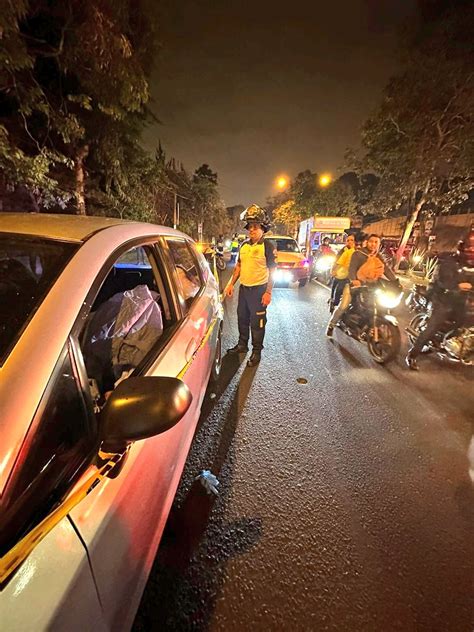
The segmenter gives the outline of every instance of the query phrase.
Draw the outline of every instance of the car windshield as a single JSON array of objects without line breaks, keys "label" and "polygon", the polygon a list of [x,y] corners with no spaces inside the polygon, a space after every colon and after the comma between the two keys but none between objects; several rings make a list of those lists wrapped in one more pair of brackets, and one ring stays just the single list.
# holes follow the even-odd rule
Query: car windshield
[{"label": "car windshield", "polygon": [[275,244],[277,252],[301,252],[295,240],[291,239],[277,239],[271,239]]},{"label": "car windshield", "polygon": [[2,234],[0,238],[0,365],[4,362],[8,354],[16,342],[21,332],[39,305],[50,288],[78,247],[74,244],[44,239],[38,239],[22,236]]}]

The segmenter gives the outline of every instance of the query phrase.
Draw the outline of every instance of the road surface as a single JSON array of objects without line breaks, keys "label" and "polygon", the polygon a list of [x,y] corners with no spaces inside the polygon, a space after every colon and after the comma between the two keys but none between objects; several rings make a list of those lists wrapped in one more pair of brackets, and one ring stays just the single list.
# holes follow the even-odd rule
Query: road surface
[{"label": "road surface", "polygon": [[[274,289],[262,362],[255,370],[246,367],[245,360],[226,355],[220,388],[208,395],[176,501],[133,629],[137,630],[202,630],[230,632],[248,630],[335,631],[471,632],[474,628],[473,586],[474,572],[474,489],[469,476],[468,450],[473,431],[474,391],[473,371],[432,358],[420,360],[421,372],[408,372],[402,358],[387,367],[376,366],[363,345],[336,331],[334,342],[325,338],[328,291],[315,283],[303,288]],[[210,498],[194,478],[201,469],[210,469],[220,479],[219,496]],[[229,347],[237,342],[236,297],[226,303],[225,341]]]}]

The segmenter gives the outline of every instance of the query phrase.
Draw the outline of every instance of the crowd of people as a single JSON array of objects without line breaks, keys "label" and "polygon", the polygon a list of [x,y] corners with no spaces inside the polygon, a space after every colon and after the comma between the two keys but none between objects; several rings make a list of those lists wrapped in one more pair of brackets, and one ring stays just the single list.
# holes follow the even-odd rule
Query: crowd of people
[{"label": "crowd of people", "polygon": [[[254,204],[247,208],[243,216],[248,237],[241,245],[233,275],[226,289],[226,295],[232,297],[235,283],[240,279],[240,286],[237,311],[239,335],[238,343],[230,349],[229,353],[246,353],[251,335],[253,351],[248,364],[253,367],[260,361],[267,319],[267,309],[271,302],[272,292],[272,271],[276,266],[276,252],[274,244],[262,236],[270,229],[270,222],[265,210]],[[459,245],[457,252],[440,256],[435,274],[428,291],[432,306],[428,323],[408,352],[406,363],[411,370],[419,370],[417,360],[424,347],[432,338],[443,322],[450,318],[456,328],[462,326],[470,316],[466,313],[466,293],[472,291],[474,275],[474,232],[472,228],[466,240]],[[350,306],[355,302],[362,287],[372,287],[382,278],[396,282],[397,276],[380,252],[381,240],[377,234],[366,235],[360,232],[348,235],[343,249],[338,253],[331,272],[333,279],[331,289],[330,306],[331,316],[325,333],[331,339],[334,329]],[[333,252],[328,238],[322,240],[318,255],[322,256]]]}]

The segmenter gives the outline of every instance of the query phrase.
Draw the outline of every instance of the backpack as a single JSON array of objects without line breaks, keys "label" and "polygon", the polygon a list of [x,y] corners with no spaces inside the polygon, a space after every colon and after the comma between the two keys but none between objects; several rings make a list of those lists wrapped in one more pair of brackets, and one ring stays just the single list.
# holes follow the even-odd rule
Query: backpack
[{"label": "backpack", "polygon": [[362,282],[372,282],[379,279],[383,276],[385,267],[381,259],[376,255],[367,256],[367,259],[357,271],[357,279]]}]

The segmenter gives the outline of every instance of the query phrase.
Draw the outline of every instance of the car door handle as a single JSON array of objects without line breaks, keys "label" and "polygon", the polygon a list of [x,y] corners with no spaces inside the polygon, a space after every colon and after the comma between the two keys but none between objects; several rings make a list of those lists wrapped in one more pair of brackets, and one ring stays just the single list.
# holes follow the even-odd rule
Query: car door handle
[{"label": "car door handle", "polygon": [[186,362],[189,362],[192,358],[195,352],[198,347],[198,344],[196,339],[192,338],[188,343],[187,348],[186,346],[185,356]]}]

